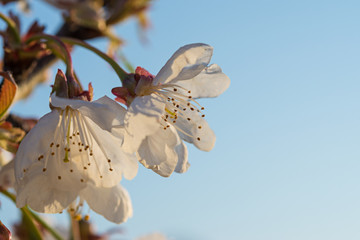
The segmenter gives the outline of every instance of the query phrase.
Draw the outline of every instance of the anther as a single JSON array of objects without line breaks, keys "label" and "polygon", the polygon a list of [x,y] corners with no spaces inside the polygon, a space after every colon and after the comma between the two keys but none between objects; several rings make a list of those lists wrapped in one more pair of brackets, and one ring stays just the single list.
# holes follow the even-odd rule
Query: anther
[{"label": "anther", "polygon": [[70,169],[70,172],[73,172],[73,169]]},{"label": "anther", "polygon": [[205,117],[205,114],[202,114],[204,115],[200,115],[203,117]]},{"label": "anther", "polygon": [[172,90],[177,91],[177,89],[175,88]]},{"label": "anther", "polygon": [[194,111],[194,108],[190,108],[191,111]]},{"label": "anther", "polygon": [[23,169],[24,174],[26,171],[26,169]]},{"label": "anther", "polygon": [[53,147],[54,143],[52,142],[50,145],[50,147]]},{"label": "anther", "polygon": [[53,152],[51,152],[52,157],[54,155],[56,154]]},{"label": "anther", "polygon": [[84,179],[79,180],[82,182],[84,182]]},{"label": "anther", "polygon": [[58,176],[58,179],[61,180],[61,176]]},{"label": "anther", "polygon": [[111,168],[109,168],[109,171],[113,171],[113,169]]},{"label": "anther", "polygon": [[47,171],[46,170],[46,168],[43,168],[43,172]]},{"label": "anther", "polygon": [[87,167],[84,167],[84,170],[87,170]]},{"label": "anther", "polygon": [[59,147],[61,145],[57,144],[56,147]]},{"label": "anther", "polygon": [[110,161],[112,160],[108,159],[108,163],[112,162]]},{"label": "anther", "polygon": [[189,93],[191,93],[190,89],[188,92]]},{"label": "anther", "polygon": [[199,126],[198,125],[198,129],[201,129],[203,127]]},{"label": "anther", "polygon": [[100,177],[101,178],[103,178],[102,174]]},{"label": "anther", "polygon": [[200,137],[198,137],[197,140],[200,141]]},{"label": "anther", "polygon": [[188,118],[186,119],[189,121],[192,119]]},{"label": "anther", "polygon": [[88,216],[90,215],[86,215],[84,218],[85,221],[88,221],[90,217]]},{"label": "anther", "polygon": [[206,108],[202,107],[201,106],[201,110],[204,110]]}]

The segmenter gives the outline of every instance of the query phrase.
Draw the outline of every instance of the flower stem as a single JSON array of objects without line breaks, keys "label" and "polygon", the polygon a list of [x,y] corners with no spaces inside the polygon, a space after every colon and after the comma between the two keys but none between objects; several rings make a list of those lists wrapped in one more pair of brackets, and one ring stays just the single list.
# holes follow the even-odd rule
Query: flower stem
[{"label": "flower stem", "polygon": [[74,73],[73,69],[72,60],[70,53],[64,42],[59,39],[58,37],[50,35],[44,34],[38,34],[36,35],[30,36],[26,41],[26,43],[29,43],[33,41],[40,40],[46,40],[49,42],[55,43],[61,49],[63,54],[64,54],[65,62],[67,67],[66,71],[66,75],[74,77]]},{"label": "flower stem", "polygon": [[47,230],[56,240],[63,240],[63,238],[50,226],[41,218],[36,214],[32,211],[28,209],[28,210],[33,218]]},{"label": "flower stem", "polygon": [[79,223],[78,220],[76,220],[74,216],[71,216],[73,215],[69,213],[71,224],[71,235],[70,239],[73,240],[81,240],[80,229]]},{"label": "flower stem", "polygon": [[16,43],[20,44],[21,42],[20,34],[19,33],[15,22],[10,18],[6,16],[2,13],[0,11],[0,18],[5,21],[10,30],[13,35],[13,36],[15,39]]},{"label": "flower stem", "polygon": [[85,42],[77,39],[65,37],[61,37],[60,39],[64,42],[72,45],[76,45],[81,46],[93,52],[110,64],[113,69],[114,69],[119,78],[120,78],[121,82],[123,82],[128,74],[127,73],[127,72],[120,67],[117,63],[116,61],[115,61],[110,57],[106,54],[102,52],[96,48]]},{"label": "flower stem", "polygon": [[[33,221],[31,220],[34,219],[41,225],[57,240],[63,240],[63,238],[50,226],[42,219],[36,214],[33,212],[27,207],[24,207],[20,209],[22,211],[24,216],[29,224],[29,226],[34,234],[35,236],[40,237],[36,239],[42,239],[42,238],[41,234],[36,226],[35,226]],[[1,192],[15,203],[16,203],[16,199],[15,195],[7,191],[2,189]]]}]

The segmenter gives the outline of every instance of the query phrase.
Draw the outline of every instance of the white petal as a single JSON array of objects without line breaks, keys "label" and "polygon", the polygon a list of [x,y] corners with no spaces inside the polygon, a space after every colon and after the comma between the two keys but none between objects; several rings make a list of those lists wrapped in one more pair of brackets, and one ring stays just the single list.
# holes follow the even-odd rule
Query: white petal
[{"label": "white petal", "polygon": [[0,173],[0,187],[5,189],[14,187],[15,183],[14,163],[14,161],[13,160],[12,160],[1,168]]},{"label": "white petal", "polygon": [[[205,98],[216,97],[223,93],[230,85],[230,79],[224,74],[219,66],[215,64],[213,64],[203,70],[200,74],[189,80],[178,81],[176,84],[186,89],[191,91],[190,95],[194,98]],[[179,91],[183,91],[181,88]],[[188,94],[185,91],[184,94]]]},{"label": "white petal", "polygon": [[73,109],[77,109],[85,116],[92,118],[94,122],[95,122],[105,130],[110,131],[114,125],[119,125],[123,124],[124,118],[126,111],[122,106],[118,104],[113,100],[105,96],[95,101],[91,102],[81,100],[61,98],[56,96],[55,94],[52,94],[50,100],[51,105],[59,108],[64,109],[68,106]]},{"label": "white petal", "polygon": [[163,128],[159,128],[159,130],[153,134],[145,138],[139,148],[138,153],[140,158],[140,162],[147,168],[151,169],[155,172],[164,177],[170,176],[175,169],[177,164],[178,160],[177,152],[175,150],[176,146],[180,144],[181,142],[175,129],[171,126],[165,130]]},{"label": "white petal", "polygon": [[126,221],[130,216],[131,218],[133,213],[131,201],[129,195],[127,191],[119,185],[115,186],[111,188],[97,188],[94,186],[90,185],[81,192],[80,196],[87,202],[91,209],[100,214],[110,221],[117,223],[121,223]]},{"label": "white petal", "polygon": [[84,116],[88,116],[90,118],[103,129],[110,131],[112,127],[124,124],[124,120],[126,112],[125,108],[123,107],[115,101],[105,96],[91,103],[95,104],[91,106],[83,106],[78,109]]},{"label": "white petal", "polygon": [[209,126],[205,119],[200,116],[196,111],[187,111],[187,115],[191,120],[189,121],[183,118],[178,118],[175,124],[182,131],[178,131],[181,138],[188,142],[192,143],[199,149],[205,151],[210,151],[214,147],[216,138],[215,134]]},{"label": "white petal", "polygon": [[209,63],[212,55],[213,48],[211,46],[204,44],[198,43],[184,46],[177,50],[155,77],[154,81],[154,85],[167,83],[171,82],[174,83],[179,80],[190,79],[194,77],[200,73]]},{"label": "white petal", "polygon": [[165,103],[154,94],[150,95],[141,97],[136,97],[131,104],[125,117],[125,122],[126,132],[125,134],[123,148],[127,151],[131,153],[136,151],[145,137],[152,134],[156,131],[161,127],[160,120],[165,108]]},{"label": "white petal", "polygon": [[49,180],[48,176],[39,174],[35,171],[33,172],[29,172],[29,175],[26,175],[25,180],[16,185],[17,199],[16,205],[20,208],[27,205],[34,210],[39,212],[48,213],[58,213],[69,206],[70,203],[74,201],[77,196],[77,194],[80,189],[75,189],[75,187],[70,191],[59,189],[53,181]]},{"label": "white petal", "polygon": [[175,172],[179,173],[183,173],[187,171],[190,166],[190,164],[188,161],[188,153],[186,145],[181,141],[181,144],[177,145],[175,149],[175,152],[176,150],[178,157],[178,161],[175,170]]},{"label": "white petal", "polygon": [[[124,152],[121,147],[122,142],[119,138],[115,137],[109,132],[103,130],[89,118],[85,117],[88,128],[88,131],[92,134],[94,138],[92,147],[94,156],[90,160],[91,166],[87,166],[87,174],[88,178],[92,180],[95,185],[105,187],[111,187],[118,184],[121,179],[122,174],[126,179],[132,179],[137,173],[138,165],[135,156]],[[112,161],[109,164],[108,160]],[[99,178],[101,174],[102,178]]]},{"label": "white petal", "polygon": [[22,169],[26,169],[35,162],[36,162],[39,156],[44,153],[45,150],[47,150],[54,137],[54,132],[58,125],[60,118],[58,110],[53,110],[53,111],[43,116],[38,122],[24,138],[21,143],[17,152],[15,159],[15,173],[16,179],[22,178],[24,173]]}]

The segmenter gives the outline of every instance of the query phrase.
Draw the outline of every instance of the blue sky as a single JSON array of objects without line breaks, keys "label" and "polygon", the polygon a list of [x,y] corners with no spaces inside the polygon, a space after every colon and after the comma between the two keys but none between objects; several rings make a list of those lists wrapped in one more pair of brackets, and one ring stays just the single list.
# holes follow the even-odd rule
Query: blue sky
[{"label": "blue sky", "polygon": [[[160,0],[154,2],[149,14],[152,25],[146,35],[148,39],[146,45],[140,41],[135,21],[130,21],[116,28],[117,33],[127,42],[122,51],[134,66],[142,66],[155,75],[175,50],[188,43],[201,42],[208,43],[214,47],[213,63],[217,63],[232,80],[230,88],[218,98],[201,100],[208,121],[217,135],[216,147],[210,153],[202,152],[189,145],[189,156],[191,167],[187,173],[173,175],[169,178],[163,178],[141,167],[138,176],[132,181],[123,182],[133,199],[134,217],[120,227],[126,230],[128,239],[147,233],[159,231],[174,239],[205,240],[233,239],[256,240],[315,240],[360,239],[360,207],[359,177],[360,167],[360,128],[359,119],[360,61],[359,1],[306,0],[302,1],[259,0],[249,1],[189,1],[170,1]],[[76,49],[73,56],[75,69],[84,83],[93,82],[96,98],[109,94],[112,87],[120,85],[116,76],[106,64],[85,50]],[[29,100],[14,107],[14,111],[25,116],[40,116],[48,112],[49,81],[38,89]],[[53,11],[44,11],[44,5],[36,3],[29,19],[37,17],[48,26],[49,33],[55,30],[61,15]],[[117,226],[92,213],[92,220],[97,223],[97,228],[101,231]],[[99,40],[90,42],[103,50],[106,45],[106,41]],[[7,217],[5,202],[0,198],[3,203],[0,215]]]}]

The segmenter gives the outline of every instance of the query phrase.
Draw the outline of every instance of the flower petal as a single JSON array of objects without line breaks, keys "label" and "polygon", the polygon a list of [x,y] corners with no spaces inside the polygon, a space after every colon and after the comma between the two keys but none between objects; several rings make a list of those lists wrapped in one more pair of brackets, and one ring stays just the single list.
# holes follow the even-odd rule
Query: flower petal
[{"label": "flower petal", "polygon": [[133,212],[132,207],[131,200],[127,191],[119,185],[115,186],[111,188],[98,188],[92,185],[90,185],[80,193],[80,197],[81,197],[87,202],[91,209],[98,213],[102,215],[107,219],[115,223],[121,223],[126,221],[130,217],[132,217]]},{"label": "flower petal", "polygon": [[[230,85],[230,80],[227,75],[224,74],[219,66],[215,64],[213,64],[204,69],[201,73],[193,78],[188,80],[178,81],[176,84],[188,90],[191,90],[191,96],[194,98],[205,98],[216,97],[223,93]],[[183,91],[186,96],[187,92],[179,88],[179,91]]]},{"label": "flower petal", "polygon": [[23,139],[20,145],[15,158],[15,173],[16,179],[22,178],[24,174],[23,170],[26,169],[35,162],[36,162],[40,154],[43,154],[44,150],[49,148],[49,145],[54,137],[54,130],[58,127],[60,116],[57,110],[53,110],[53,111],[47,114],[40,118],[38,122]]},{"label": "flower petal", "polygon": [[125,124],[126,130],[124,140],[123,148],[127,151],[131,153],[136,151],[145,137],[152,134],[157,131],[160,126],[160,120],[165,108],[165,104],[155,93],[150,95],[141,97],[136,97],[130,106],[125,117]]},{"label": "flower petal", "polygon": [[179,80],[190,79],[194,77],[200,73],[209,63],[212,55],[213,48],[208,45],[200,43],[194,44],[186,45],[177,50],[167,62],[155,77],[154,81],[154,85],[167,83],[171,82],[174,83]]},{"label": "flower petal", "polygon": [[188,161],[188,153],[186,145],[181,141],[181,144],[177,145],[175,149],[176,153],[177,151],[178,161],[175,170],[175,172],[179,173],[183,173],[187,171],[190,166],[190,164]]},{"label": "flower petal", "polygon": [[51,105],[59,108],[64,109],[68,106],[73,109],[77,109],[84,115],[89,117],[100,126],[105,130],[110,131],[113,126],[123,124],[124,119],[126,111],[124,108],[113,100],[105,96],[95,101],[91,102],[80,100],[72,99],[60,98],[53,94],[52,93],[50,100]]},{"label": "flower petal", "polygon": [[135,156],[124,152],[121,147],[122,142],[120,138],[116,137],[109,132],[103,130],[89,118],[84,116],[85,121],[90,133],[91,133],[94,138],[93,145],[93,156],[90,162],[96,162],[95,166],[87,167],[87,175],[89,179],[91,179],[96,186],[111,187],[117,184],[121,179],[122,174],[126,179],[131,179],[137,175],[138,164]]},{"label": "flower petal", "polygon": [[177,153],[175,150],[176,146],[180,144],[181,142],[176,131],[173,126],[171,126],[165,130],[162,128],[158,128],[158,131],[151,135],[146,137],[143,141],[138,151],[138,154],[140,158],[140,162],[147,168],[151,169],[155,172],[164,177],[168,177],[172,174],[175,169],[177,165],[178,159]]},{"label": "flower petal", "polygon": [[75,183],[70,191],[57,188],[57,184],[52,181],[47,175],[40,174],[36,171],[29,172],[21,183],[16,185],[16,190],[17,194],[16,203],[17,207],[21,208],[27,205],[34,210],[39,212],[48,213],[58,213],[69,206],[69,204],[73,202],[77,196],[78,191],[82,188],[77,188],[78,184]]},{"label": "flower petal", "polygon": [[191,120],[189,121],[183,118],[178,118],[176,124],[175,122],[176,127],[180,129],[178,132],[180,137],[184,140],[195,145],[199,149],[205,151],[210,151],[214,147],[216,138],[215,134],[209,126],[205,119],[200,116],[196,111],[187,111],[187,115]]}]

